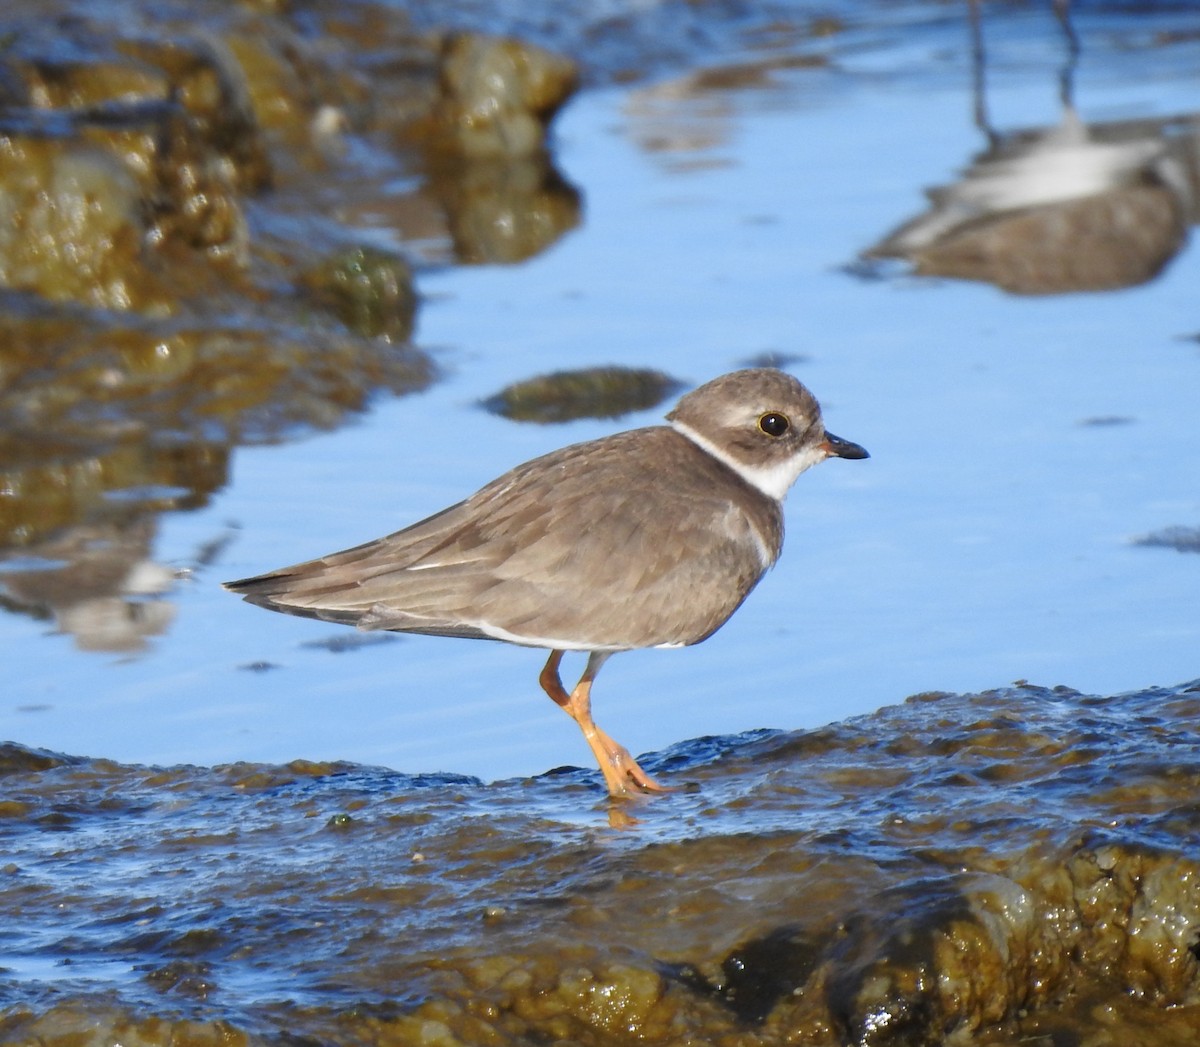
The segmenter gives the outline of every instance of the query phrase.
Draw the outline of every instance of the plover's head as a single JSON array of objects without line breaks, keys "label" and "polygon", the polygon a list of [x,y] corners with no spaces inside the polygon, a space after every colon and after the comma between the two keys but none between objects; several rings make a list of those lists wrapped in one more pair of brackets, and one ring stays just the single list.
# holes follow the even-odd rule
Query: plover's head
[{"label": "plover's head", "polygon": [[831,456],[860,460],[869,454],[860,446],[826,432],[818,402],[803,384],[787,373],[773,368],[755,368],[731,372],[707,383],[684,396],[666,418],[677,431],[738,473],[743,479],[773,499],[781,500],[800,474],[813,465]]}]

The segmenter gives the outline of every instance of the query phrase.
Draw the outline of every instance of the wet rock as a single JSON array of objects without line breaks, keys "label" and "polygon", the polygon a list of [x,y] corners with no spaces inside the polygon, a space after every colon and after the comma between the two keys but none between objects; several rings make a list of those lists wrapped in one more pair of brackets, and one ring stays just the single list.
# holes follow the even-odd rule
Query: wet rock
[{"label": "wet rock", "polygon": [[23,105],[10,108],[0,132],[0,183],[17,221],[18,238],[0,242],[0,278],[6,286],[102,307],[160,313],[174,310],[176,293],[171,290],[171,250],[197,251],[205,262],[246,264],[248,235],[241,197],[269,185],[271,168],[236,63],[214,38],[171,39],[113,34],[102,25],[77,18],[61,26],[61,38],[46,39],[43,22],[21,24],[3,58],[6,76]]},{"label": "wet rock", "polygon": [[726,956],[720,966],[720,976],[712,982],[694,968],[685,966],[672,972],[681,982],[718,998],[744,1023],[761,1024],[782,999],[798,992],[807,980],[819,958],[819,944],[805,932],[794,927],[781,927],[763,936],[741,944]]},{"label": "wet rock", "polygon": [[[235,286],[254,295],[284,286],[293,273],[278,274],[279,264],[312,274],[346,237],[335,230],[295,229],[276,208],[308,208],[333,185],[344,185],[343,198],[354,201],[364,184],[362,159],[378,168],[379,149],[404,140],[406,153],[384,163],[411,167],[414,135],[425,166],[439,171],[437,192],[412,196],[415,207],[446,209],[463,258],[494,261],[521,260],[544,248],[578,221],[578,198],[546,160],[545,127],[575,85],[574,66],[546,50],[482,34],[414,34],[396,9],[367,3],[341,13],[316,7],[298,23],[286,10],[220,5],[196,13],[170,5],[113,23],[92,12],[65,17],[56,26],[29,13],[0,26],[8,35],[0,66],[6,106],[0,126],[0,186],[9,238],[0,237],[0,283],[52,299],[153,314],[176,313],[184,302],[204,308],[205,295]],[[389,318],[353,315],[350,323],[385,328],[393,340],[406,336],[411,325],[396,320],[412,306],[400,301]],[[255,243],[247,217],[247,202],[272,185],[285,190],[261,214]],[[514,160],[471,171],[460,166],[463,157]],[[395,172],[385,169],[375,196],[391,197]],[[375,137],[352,152],[345,145],[351,135]],[[329,34],[317,43],[314,28]]]},{"label": "wet rock", "polygon": [[7,1044],[36,1044],[40,1047],[101,1047],[112,1044],[128,1044],[144,1047],[161,1044],[173,1047],[251,1047],[262,1042],[223,1022],[203,1022],[154,1018],[137,1019],[100,1003],[95,1010],[69,1006],[58,1007],[42,1015],[19,1012],[0,1022],[0,1035]]},{"label": "wet rock", "polygon": [[613,366],[553,373],[513,384],[484,401],[482,406],[489,411],[514,420],[547,423],[563,422],[585,417],[612,418],[654,407],[683,388],[683,383],[658,371]]},{"label": "wet rock", "polygon": [[[252,192],[270,185],[270,166],[243,70],[217,33],[156,32],[153,23],[143,15],[119,28],[101,17],[69,17],[51,25],[37,18],[16,23],[4,58],[9,77],[19,82],[30,130],[58,116],[57,127],[72,129],[122,159],[133,174],[162,177],[171,153],[181,147],[171,137],[185,137],[219,166],[238,190]],[[166,120],[182,116],[184,125],[163,135]],[[20,111],[8,114],[19,126]]]},{"label": "wet rock", "polygon": [[200,1041],[217,1029],[232,1042],[515,1044],[564,1041],[590,1047],[704,1042],[726,1047],[973,1044],[1192,1045],[1200,1034],[1200,682],[1103,698],[1025,685],[976,695],[932,694],[818,731],[700,739],[646,760],[649,769],[682,768],[697,788],[639,806],[613,830],[590,771],[489,785],[453,775],[415,777],[339,763],[145,769],[9,749],[5,788],[6,859],[0,889],[11,944],[0,977],[0,1042],[74,1045],[94,1035],[139,1035],[146,1044]]},{"label": "wet rock", "polygon": [[286,153],[307,153],[330,120],[333,112],[341,112],[355,96],[354,87],[337,62],[322,61],[319,47],[300,33],[286,17],[288,3],[265,5],[261,15],[242,14],[221,39],[237,68],[242,89],[241,111],[262,131],[264,140],[272,146],[270,161],[294,162]]},{"label": "wet rock", "polygon": [[[1055,987],[1068,959],[1056,940],[1047,951],[1044,932],[1056,930],[1028,892],[1001,877],[971,875],[915,881],[884,892],[863,909],[847,915],[827,940],[812,975],[800,979],[771,1016],[771,1026],[802,1029],[831,1020],[846,1044],[940,1044],[946,1034],[998,1022],[1035,1002],[1031,986]],[[810,948],[804,959],[814,967]]]},{"label": "wet rock", "polygon": [[44,771],[71,762],[68,757],[42,750],[36,750],[10,742],[0,743],[0,776],[33,771]]},{"label": "wet rock", "polygon": [[350,331],[364,338],[382,338],[389,341],[406,342],[411,334],[416,304],[411,272],[404,260],[392,254],[370,247],[350,247],[334,255],[302,277],[303,284],[316,301],[326,306]]},{"label": "wet rock", "polygon": [[133,177],[111,154],[83,143],[36,138],[0,132],[0,285],[35,292],[49,299],[75,301],[110,309],[169,308],[168,302],[144,265],[143,244],[150,225],[149,206]]},{"label": "wet rock", "polygon": [[443,41],[439,69],[439,96],[428,122],[418,129],[438,152],[450,152],[468,161],[523,158],[545,153],[548,122],[576,88],[578,79],[575,63],[542,48],[513,39],[470,33],[451,33]]},{"label": "wet rock", "polygon": [[[482,35],[413,32],[394,6],[168,3],[102,9],[68,0],[15,0],[0,20],[0,288],[8,288],[0,315],[0,447],[6,498],[0,502],[0,547],[37,560],[39,545],[108,526],[134,504],[143,515],[199,505],[224,482],[231,445],[335,425],[379,394],[423,388],[434,377],[430,360],[408,346],[416,305],[411,273],[399,253],[357,247],[328,204],[337,199],[356,230],[356,204],[378,216],[391,207],[398,178],[417,184],[430,155],[449,156],[435,189],[418,186],[404,205],[418,216],[395,234],[452,242],[473,261],[517,261],[542,249],[578,221],[578,195],[557,176],[544,153],[545,125],[573,85],[572,67],[541,50]],[[134,599],[120,587],[67,608],[44,597],[57,583],[18,568],[9,575],[12,605],[108,647],[165,628],[165,602]],[[499,142],[503,153],[536,153],[536,158],[471,168],[459,159],[488,152]],[[455,136],[445,147],[423,138],[419,157],[408,131],[424,120],[433,133]],[[499,105],[490,127],[472,107]]]}]

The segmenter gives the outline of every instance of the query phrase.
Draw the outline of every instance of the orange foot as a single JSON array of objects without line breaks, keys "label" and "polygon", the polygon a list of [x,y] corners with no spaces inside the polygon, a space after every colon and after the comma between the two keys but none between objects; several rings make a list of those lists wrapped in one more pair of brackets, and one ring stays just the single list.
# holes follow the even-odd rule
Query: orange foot
[{"label": "orange foot", "polygon": [[572,717],[580,727],[604,777],[610,796],[622,798],[651,793],[662,793],[672,791],[672,787],[662,785],[642,769],[626,748],[616,742],[596,725],[590,712],[590,688],[600,667],[612,652],[595,651],[590,654],[586,669],[572,692],[568,694],[562,685],[558,667],[565,652],[556,650],[551,654],[538,680],[546,693]]}]

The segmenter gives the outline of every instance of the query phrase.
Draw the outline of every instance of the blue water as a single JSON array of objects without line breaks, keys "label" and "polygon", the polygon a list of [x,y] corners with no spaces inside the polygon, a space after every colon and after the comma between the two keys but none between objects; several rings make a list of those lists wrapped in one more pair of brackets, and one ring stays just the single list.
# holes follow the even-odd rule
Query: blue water
[{"label": "blue water", "polygon": [[[655,421],[660,413],[548,427],[516,424],[483,412],[476,403],[512,381],[555,369],[616,363],[657,368],[696,384],[764,352],[783,353],[824,404],[829,429],[870,449],[869,462],[830,462],[802,477],[787,502],[788,537],[780,564],[725,629],[697,649],[627,653],[607,664],[594,693],[599,723],[636,753],[702,734],[813,726],[880,707],[925,689],[976,690],[1023,679],[1105,694],[1200,676],[1200,556],[1134,545],[1136,537],[1171,526],[1200,526],[1199,257],[1190,244],[1154,282],[1118,292],[1022,299],[984,285],[892,275],[873,280],[854,274],[857,255],[924,206],[923,188],[949,182],[986,143],[972,122],[965,26],[952,21],[838,45],[831,68],[776,71],[760,87],[695,94],[674,81],[586,90],[558,118],[555,159],[585,199],[584,223],[545,253],[518,267],[445,268],[421,275],[417,340],[441,366],[444,378],[424,394],[380,402],[369,414],[336,432],[234,453],[232,481],[204,510],[163,516],[153,559],[185,569],[207,541],[233,536],[220,559],[174,586],[175,620],[138,656],[85,652],[41,621],[0,617],[7,684],[0,702],[0,737],[51,749],[153,764],[338,759],[499,779],[590,760],[578,731],[537,689],[540,653],[496,644],[412,637],[340,652],[313,644],[347,631],[244,606],[217,583],[361,542],[455,502],[510,466],[560,445]],[[1127,54],[1114,47],[1123,22],[1080,17],[1084,46],[1074,97],[1085,122],[1163,117],[1195,110],[1200,42]],[[1051,19],[997,13],[988,108],[1001,130],[1057,124],[1060,48]]]}]

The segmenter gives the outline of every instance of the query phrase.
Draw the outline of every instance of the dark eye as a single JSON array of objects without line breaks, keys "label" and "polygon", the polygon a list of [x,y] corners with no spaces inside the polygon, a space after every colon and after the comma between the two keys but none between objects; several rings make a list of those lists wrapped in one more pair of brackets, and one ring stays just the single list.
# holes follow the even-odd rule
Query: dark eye
[{"label": "dark eye", "polygon": [[770,412],[761,416],[758,421],[758,427],[765,434],[772,437],[781,437],[790,427],[790,422],[786,415]]}]

